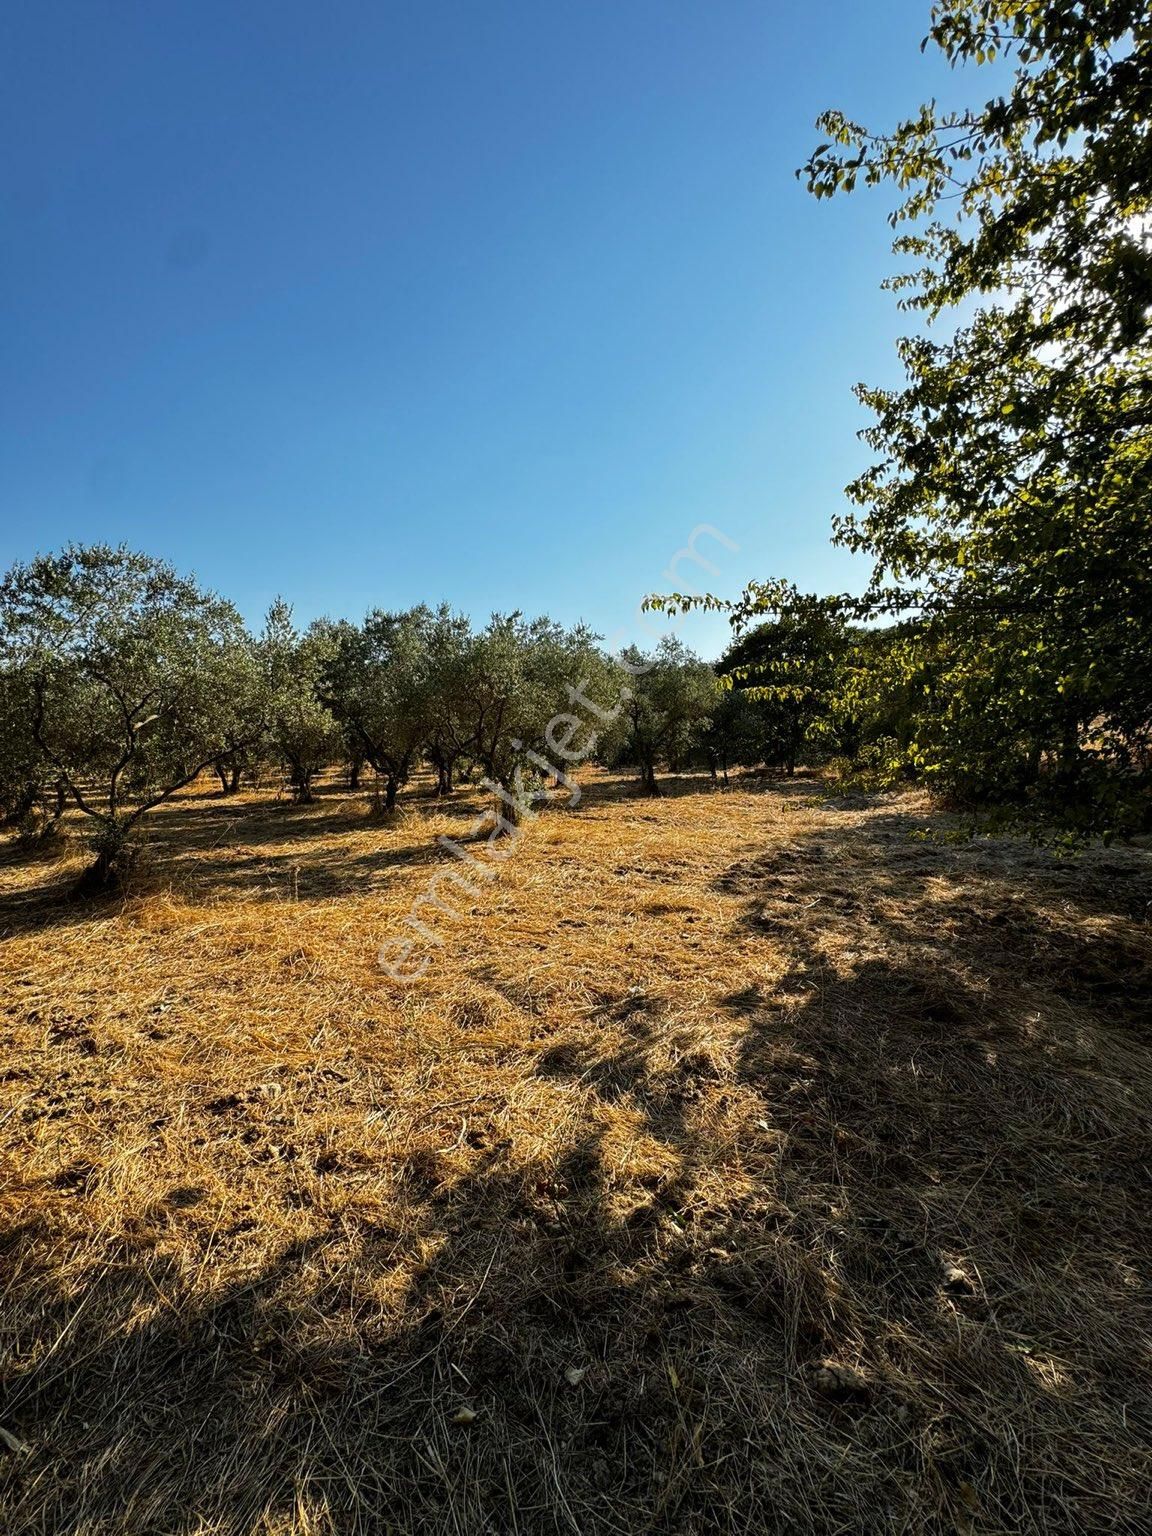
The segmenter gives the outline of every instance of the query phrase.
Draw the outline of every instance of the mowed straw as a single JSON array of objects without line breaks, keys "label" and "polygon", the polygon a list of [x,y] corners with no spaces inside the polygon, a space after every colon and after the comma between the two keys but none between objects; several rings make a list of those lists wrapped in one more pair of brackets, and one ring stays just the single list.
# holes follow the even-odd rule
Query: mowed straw
[{"label": "mowed straw", "polygon": [[453,914],[422,906],[424,975],[398,983],[376,961],[438,871],[460,866],[436,839],[465,839],[483,803],[466,789],[443,806],[417,786],[395,818],[376,822],[333,779],[310,809],[197,788],[158,814],[143,873],[125,901],[89,906],[63,900],[69,865],[9,858],[0,872],[5,1004],[2,1285],[4,1530],[32,1533],[334,1533],[1138,1531],[1146,1528],[1149,1356],[1146,1226],[1152,875],[1146,853],[1103,849],[1066,861],[1009,839],[967,841],[921,797],[825,800],[817,782],[671,780],[658,800],[599,770],[586,773],[580,805],[540,814],[490,880],[437,885]]}]

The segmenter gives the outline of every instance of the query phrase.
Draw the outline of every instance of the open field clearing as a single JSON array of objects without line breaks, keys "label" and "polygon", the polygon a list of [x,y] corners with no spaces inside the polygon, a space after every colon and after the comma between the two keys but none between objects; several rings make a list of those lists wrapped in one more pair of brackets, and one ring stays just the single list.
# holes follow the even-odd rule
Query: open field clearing
[{"label": "open field clearing", "polygon": [[0,457],[0,1532],[0,1536],[1152,1536],[1152,7],[1147,0],[912,0],[864,5],[618,3],[121,5],[59,0],[7,8]]},{"label": "open field clearing", "polygon": [[939,841],[948,823],[917,797],[820,801],[814,781],[712,790],[704,776],[674,780],[662,799],[637,798],[628,780],[589,770],[579,807],[542,814],[477,899],[442,884],[458,916],[426,911],[428,971],[406,987],[383,977],[375,957],[446,857],[435,836],[464,836],[481,800],[414,798],[387,824],[331,779],[310,808],[198,788],[159,810],[137,895],[92,906],[51,895],[78,866],[4,853],[0,902],[3,943],[0,1528],[24,1536],[315,1536],[382,1531],[437,1533],[1122,1532],[1148,1530],[1152,1409],[1148,1245],[1152,857],[1104,848],[1064,861],[1012,840]]}]

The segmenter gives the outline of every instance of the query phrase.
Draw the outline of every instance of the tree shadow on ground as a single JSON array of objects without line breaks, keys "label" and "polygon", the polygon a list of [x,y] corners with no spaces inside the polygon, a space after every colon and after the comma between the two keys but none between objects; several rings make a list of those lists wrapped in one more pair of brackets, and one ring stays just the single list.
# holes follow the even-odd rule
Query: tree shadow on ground
[{"label": "tree shadow on ground", "polygon": [[[237,798],[199,787],[156,809],[143,820],[137,839],[138,865],[125,890],[101,897],[77,896],[74,889],[81,865],[76,854],[86,854],[85,822],[77,820],[64,851],[71,860],[56,873],[50,851],[23,853],[13,843],[0,850],[0,867],[28,872],[28,885],[0,893],[0,935],[10,936],[116,914],[124,897],[168,882],[182,887],[191,897],[320,900],[370,891],[401,867],[426,862],[435,852],[431,823],[458,823],[458,841],[491,806],[491,797],[476,786],[460,785],[450,797],[436,797],[433,780],[426,775],[414,781],[391,815],[371,814],[371,785],[354,790],[330,777],[315,787],[315,802],[304,806],[268,789]],[[634,799],[638,815],[658,816],[659,799],[642,795],[630,777],[598,775],[584,785],[574,807],[563,794],[557,805],[561,811]],[[668,775],[660,782],[668,800],[718,792],[705,774]],[[812,782],[800,780],[766,784],[784,798],[811,792]]]},{"label": "tree shadow on ground", "polygon": [[[713,998],[720,1024],[702,1041],[651,995],[613,996],[539,1046],[533,1071],[582,1110],[555,1150],[505,1140],[482,1112],[463,1120],[445,1106],[384,1165],[353,1170],[389,1182],[387,1206],[326,1208],[285,1164],[281,1194],[309,1233],[269,1253],[258,1245],[260,1216],[218,1217],[176,1242],[199,1208],[196,1189],[172,1188],[84,1269],[72,1245],[88,1191],[83,1169],[57,1191],[57,1215],[15,1225],[5,1245],[7,1375],[1,1421],[33,1449],[5,1457],[10,1529],[40,1536],[192,1536],[265,1532],[602,1533],[745,1536],[749,1532],[1142,1532],[1147,1511],[1146,1194],[1149,982],[1143,865],[1119,854],[1059,867],[1026,849],[917,844],[913,820],[821,831],[723,873],[718,887],[741,902],[733,922],[775,961],[778,980]],[[650,1161],[619,1150],[622,1127],[654,1150]],[[351,1174],[330,1146],[330,1180]]]},{"label": "tree shadow on ground", "polygon": [[786,797],[814,793],[817,781],[804,777],[788,780],[775,775],[751,770],[732,771],[727,786],[721,779],[713,780],[707,771],[698,770],[660,773],[657,777],[659,793],[654,795],[647,791],[634,771],[622,770],[598,775],[583,785],[582,803],[592,806],[622,802],[634,802],[641,806],[658,806],[662,800],[723,793],[728,791],[770,790]]},{"label": "tree shadow on ground", "polygon": [[12,844],[0,850],[0,868],[28,875],[27,885],[0,893],[0,936],[90,921],[117,914],[125,897],[173,883],[194,898],[244,897],[249,899],[328,900],[344,894],[363,894],[388,881],[398,868],[426,862],[436,854],[431,824],[446,821],[462,824],[475,821],[488,806],[484,793],[464,787],[449,799],[437,799],[423,784],[390,815],[373,815],[369,790],[350,791],[339,783],[318,786],[315,804],[299,805],[286,798],[240,799],[202,791],[175,799],[144,818],[136,843],[136,864],[125,889],[94,898],[75,894],[81,855],[87,856],[83,822],[61,850],[68,863],[53,858],[51,848],[29,854]]},{"label": "tree shadow on ground", "polygon": [[584,786],[580,804],[590,806],[620,803],[632,803],[640,809],[659,807],[661,801],[712,794],[719,791],[723,786],[712,782],[708,774],[699,772],[667,773],[658,775],[659,794],[654,795],[647,791],[634,773],[623,771],[599,776]]},{"label": "tree shadow on ground", "polygon": [[63,928],[99,920],[102,914],[114,915],[110,904],[75,898],[73,894],[76,881],[76,872],[53,878],[49,883],[0,894],[0,942],[18,935],[54,928]]},{"label": "tree shadow on ground", "polygon": [[167,869],[190,894],[217,899],[231,894],[250,899],[305,901],[327,901],[343,895],[363,896],[385,885],[397,869],[428,862],[431,852],[429,842],[394,842],[395,831],[380,836],[371,848],[353,853],[342,847],[301,849],[297,846],[283,851],[254,851],[248,848],[220,850],[209,856],[190,850]]}]

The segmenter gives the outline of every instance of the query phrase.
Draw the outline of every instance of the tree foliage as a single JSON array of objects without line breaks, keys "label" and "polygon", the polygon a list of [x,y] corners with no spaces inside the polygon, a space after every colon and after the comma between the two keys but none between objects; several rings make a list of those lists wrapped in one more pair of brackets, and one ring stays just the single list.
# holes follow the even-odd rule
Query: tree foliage
[{"label": "tree foliage", "polygon": [[371,611],[362,625],[340,625],[334,648],[321,671],[319,689],[328,707],[347,732],[348,739],[384,782],[387,809],[393,809],[398,791],[407,780],[432,730],[435,641],[438,626],[452,623],[446,609],[435,614],[424,605],[404,612]]},{"label": "tree foliage", "polygon": [[0,585],[0,619],[6,696],[23,701],[21,739],[36,746],[39,773],[57,776],[69,796],[94,826],[97,855],[88,878],[93,885],[109,882],[120,868],[132,833],[144,814],[190,781],[222,751],[237,723],[237,700],[229,684],[235,659],[246,640],[236,609],[160,562],[122,549],[71,546],[61,553],[14,566]]},{"label": "tree foliage", "polygon": [[558,762],[551,726],[570,709],[569,689],[594,674],[599,675],[602,667],[592,632],[582,625],[569,629],[544,617],[530,620],[517,613],[507,615],[495,614],[469,647],[466,660],[468,751],[496,795],[504,819],[515,826],[530,801],[533,784],[578,759],[575,755]]},{"label": "tree foliage", "polygon": [[794,592],[775,617],[749,628],[736,638],[719,663],[719,673],[731,679],[750,707],[747,726],[758,761],[792,775],[805,754],[824,735],[822,749],[827,751],[848,643],[848,626],[833,605]]},{"label": "tree foliage", "polygon": [[[950,330],[920,332],[899,343],[906,381],[898,389],[858,388],[874,422],[863,434],[876,459],[847,490],[858,510],[834,523],[837,541],[872,558],[873,576],[863,597],[832,602],[844,617],[900,619],[898,632],[871,652],[861,643],[843,684],[863,734],[857,748],[895,770],[921,774],[959,801],[1040,816],[1083,831],[1129,830],[1148,823],[1152,688],[1145,659],[1152,651],[1152,374],[1148,335],[1152,319],[1152,19],[1145,5],[1126,0],[1084,0],[1059,6],[1023,0],[940,0],[926,41],[956,66],[1000,61],[1011,77],[1003,93],[967,111],[943,114],[931,102],[888,132],[874,132],[832,111],[818,122],[826,135],[801,173],[817,197],[888,183],[898,190],[895,251],[915,264],[889,280],[904,307],[937,326],[961,305],[978,307]],[[753,583],[732,613],[738,628],[763,615],[795,613],[796,593],[780,582]],[[698,603],[675,594],[656,605],[680,610]]]},{"label": "tree foliage", "polygon": [[361,624],[320,618],[301,631],[283,598],[272,603],[259,635],[250,636],[234,608],[158,561],[122,548],[76,546],[11,569],[0,585],[0,815],[24,834],[53,825],[71,800],[91,823],[97,856],[86,884],[107,885],[122,876],[140,818],[210,766],[227,794],[270,762],[280,766],[298,803],[313,802],[317,775],[336,760],[371,764],[389,807],[422,761],[436,769],[438,793],[450,794],[457,771],[482,781],[494,797],[497,832],[514,826],[532,802],[573,784],[567,771],[592,755],[605,722],[611,722],[622,678],[589,629],[516,614],[494,616],[480,631],[446,606],[369,612]]},{"label": "tree foliage", "polygon": [[660,794],[657,771],[661,766],[680,767],[706,746],[706,735],[723,691],[712,668],[694,656],[677,637],[667,636],[649,653],[632,646],[621,652],[620,664],[628,680],[620,696],[622,707],[607,750],[637,767],[643,789],[650,794]]},{"label": "tree foliage", "polygon": [[1152,27],[1146,5],[1107,3],[1049,5],[951,0],[935,8],[930,38],[954,64],[1006,55],[1014,64],[1010,89],[981,108],[941,117],[930,105],[886,135],[870,134],[834,113],[821,120],[833,143],[820,146],[807,166],[809,186],[819,195],[851,188],[856,176],[901,187],[896,248],[922,264],[893,281],[910,306],[934,317],[977,294],[993,301],[942,341],[916,336],[900,344],[907,382],[900,390],[859,389],[876,422],[864,435],[879,458],[848,490],[862,512],[838,523],[840,541],[874,557],[871,609],[916,610],[922,617],[915,644],[893,654],[904,661],[901,683],[920,672],[928,702],[910,749],[912,764],[967,801],[1039,801],[1047,813],[1091,828],[1135,824],[1148,813],[1139,771],[1147,765],[1152,699],[1144,658],[1152,651],[1152,521],[1148,516],[1152,438],[1150,201],[1152,197]]},{"label": "tree foliage", "polygon": [[301,634],[294,625],[291,605],[278,597],[270,607],[257,649],[261,681],[261,710],[268,743],[287,770],[294,799],[305,804],[313,802],[313,782],[316,774],[330,762],[343,745],[336,720],[320,695],[320,685],[334,643],[330,627],[320,622]]}]

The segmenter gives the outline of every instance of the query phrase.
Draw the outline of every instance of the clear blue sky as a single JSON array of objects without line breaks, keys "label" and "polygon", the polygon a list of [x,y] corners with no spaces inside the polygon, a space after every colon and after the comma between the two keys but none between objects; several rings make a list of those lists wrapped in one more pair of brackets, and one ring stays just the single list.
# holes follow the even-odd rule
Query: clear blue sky
[{"label": "clear blue sky", "polygon": [[[951,101],[985,88],[919,51],[928,0],[356,0],[42,0],[4,6],[0,23],[0,557],[4,564],[71,540],[126,542],[164,556],[233,598],[252,620],[281,592],[304,618],[445,598],[479,616],[514,606],[618,630],[696,523],[712,523],[740,546],[711,585],[733,594],[747,577],[784,573],[813,588],[859,584],[859,569],[827,540],[844,484],[865,461],[852,382],[893,380],[901,316],[877,285],[892,265],[884,202],[874,194],[816,204],[792,174],[814,143],[813,117],[829,105],[881,126],[933,93]],[[726,632],[716,619],[693,631],[705,652]]]}]

